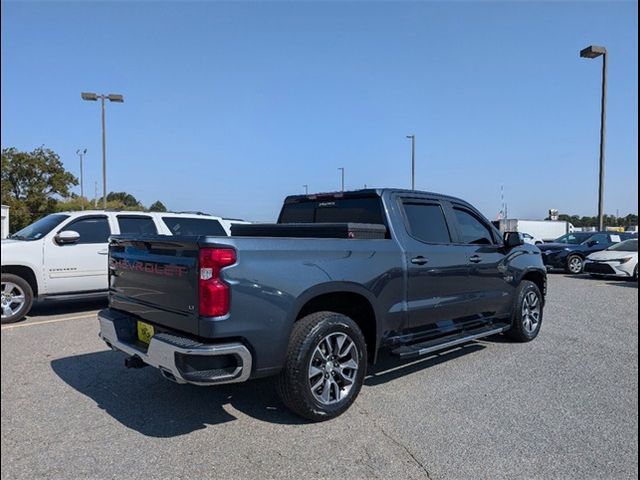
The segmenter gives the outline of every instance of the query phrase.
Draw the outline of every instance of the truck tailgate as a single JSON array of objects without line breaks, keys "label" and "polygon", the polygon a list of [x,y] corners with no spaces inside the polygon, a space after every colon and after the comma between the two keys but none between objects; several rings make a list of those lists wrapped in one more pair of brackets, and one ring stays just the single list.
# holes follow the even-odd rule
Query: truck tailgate
[{"label": "truck tailgate", "polygon": [[142,320],[198,335],[198,237],[189,237],[181,236],[178,241],[169,236],[137,236],[120,235],[111,237],[109,249],[109,277],[110,307],[130,313]]}]

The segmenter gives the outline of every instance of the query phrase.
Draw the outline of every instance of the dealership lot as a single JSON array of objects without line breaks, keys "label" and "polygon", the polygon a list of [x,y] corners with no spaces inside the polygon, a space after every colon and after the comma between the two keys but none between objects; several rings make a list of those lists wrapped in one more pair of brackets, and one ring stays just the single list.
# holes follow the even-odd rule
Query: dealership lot
[{"label": "dealership lot", "polygon": [[175,385],[161,378],[155,369],[125,370],[122,355],[109,351],[97,337],[95,311],[103,306],[102,302],[40,306],[26,322],[2,327],[2,478],[204,478],[329,478],[514,478],[637,478],[638,383],[638,284],[626,281],[550,275],[548,300],[542,332],[536,342],[515,345],[498,336],[407,363],[386,356],[371,372],[354,407],[336,420],[314,425],[295,417],[281,405],[269,380],[209,388]]}]

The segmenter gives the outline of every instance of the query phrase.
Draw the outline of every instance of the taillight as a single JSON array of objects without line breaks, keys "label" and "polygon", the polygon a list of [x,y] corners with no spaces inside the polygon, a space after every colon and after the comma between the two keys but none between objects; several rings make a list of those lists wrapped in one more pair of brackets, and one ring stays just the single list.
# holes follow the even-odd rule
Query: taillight
[{"label": "taillight", "polygon": [[222,268],[232,265],[236,262],[236,254],[235,250],[227,248],[201,248],[199,254],[199,315],[204,316],[222,316],[228,313],[230,305],[230,292],[228,284],[220,279],[220,272]]}]

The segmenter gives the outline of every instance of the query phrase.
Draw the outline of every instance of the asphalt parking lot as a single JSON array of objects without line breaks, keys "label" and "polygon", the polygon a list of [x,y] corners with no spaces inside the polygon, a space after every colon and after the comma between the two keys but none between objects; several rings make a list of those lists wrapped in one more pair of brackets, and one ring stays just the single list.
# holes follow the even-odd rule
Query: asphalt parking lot
[{"label": "asphalt parking lot", "polygon": [[289,413],[280,403],[269,380],[209,388],[176,385],[164,379],[154,369],[124,370],[123,355],[109,351],[97,337],[95,314],[103,302],[38,307],[34,315],[25,322],[2,327],[1,362],[2,478],[455,478],[638,478],[638,292],[636,282],[549,275],[549,295],[541,335],[530,344],[513,344],[499,336],[407,363],[386,356],[370,373],[355,405],[340,418],[321,424],[308,423]]}]

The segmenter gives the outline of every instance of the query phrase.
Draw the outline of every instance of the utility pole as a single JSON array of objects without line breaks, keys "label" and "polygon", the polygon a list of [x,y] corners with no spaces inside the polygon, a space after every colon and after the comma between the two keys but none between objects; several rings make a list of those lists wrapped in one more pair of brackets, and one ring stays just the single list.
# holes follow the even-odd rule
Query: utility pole
[{"label": "utility pole", "polygon": [[[95,181],[94,202],[94,208],[97,209],[98,195],[98,183],[99,182]],[[105,208],[106,210],[106,207]]]},{"label": "utility pole", "polygon": [[103,185],[103,200],[102,198],[103,207],[106,211],[107,196],[106,175],[106,132],[105,109],[105,100],[108,100],[112,102],[123,103],[124,101],[123,95],[119,94],[98,94],[91,92],[81,92],[81,98],[86,101],[94,101],[101,100],[101,112],[102,134],[102,163]]},{"label": "utility pole", "polygon": [[338,170],[341,170],[341,191],[344,192],[345,183],[344,180],[345,172],[345,168],[343,167],[339,167]]},{"label": "utility pole", "polygon": [[602,67],[601,96],[600,129],[599,167],[599,186],[598,209],[598,223],[599,231],[604,230],[604,193],[605,159],[605,136],[606,114],[607,67],[607,51],[605,47],[592,45],[580,50],[580,57],[592,59],[602,56],[603,60]]},{"label": "utility pole", "polygon": [[415,191],[415,135],[413,134],[411,135],[407,135],[406,138],[411,139],[412,148],[411,159],[411,189]]},{"label": "utility pole", "polygon": [[86,154],[87,150],[86,148],[84,149],[78,149],[75,153],[79,156],[80,162],[80,190],[81,206],[81,210],[84,210],[84,200],[83,177],[83,156]]},{"label": "utility pole", "polygon": [[308,194],[308,184],[304,184],[303,186],[305,189],[305,194],[309,195]]}]

